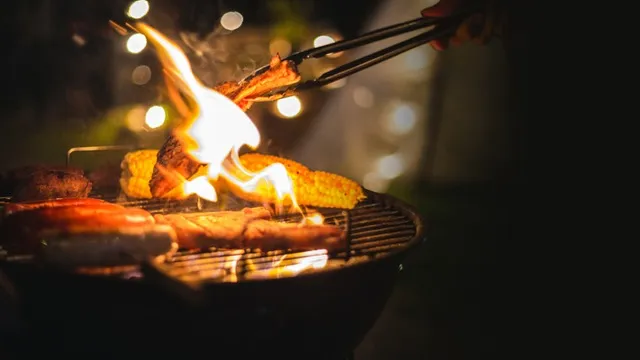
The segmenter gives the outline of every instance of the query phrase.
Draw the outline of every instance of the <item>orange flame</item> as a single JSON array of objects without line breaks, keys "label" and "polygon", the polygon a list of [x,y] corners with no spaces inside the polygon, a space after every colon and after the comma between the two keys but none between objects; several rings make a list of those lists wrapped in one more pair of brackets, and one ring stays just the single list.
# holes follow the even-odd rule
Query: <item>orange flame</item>
[{"label": "orange flame", "polygon": [[211,201],[217,201],[217,192],[209,180],[216,180],[221,177],[239,187],[246,192],[255,192],[262,181],[268,181],[273,187],[280,202],[288,197],[294,209],[300,210],[293,189],[293,183],[284,166],[278,163],[272,165],[255,174],[244,167],[239,160],[238,151],[245,145],[253,149],[257,148],[260,143],[260,133],[247,114],[230,99],[201,83],[193,73],[189,60],[181,49],[174,43],[152,27],[143,23],[138,23],[135,28],[147,37],[156,48],[168,79],[182,93],[191,98],[198,108],[183,130],[183,134],[191,145],[187,150],[190,155],[203,164],[208,164],[208,173],[206,177],[199,177],[184,184],[185,193],[194,194]]},{"label": "orange flame", "polygon": [[314,213],[310,214],[307,214],[303,220],[303,223],[318,225],[320,225],[324,223],[324,217],[322,214],[318,213]]},{"label": "orange flame", "polygon": [[328,262],[327,250],[322,249],[312,250],[299,253],[286,254],[278,257],[272,264],[263,269],[255,268],[246,274],[247,279],[258,279],[279,278],[295,276],[306,270],[312,269],[316,270],[324,268]]}]

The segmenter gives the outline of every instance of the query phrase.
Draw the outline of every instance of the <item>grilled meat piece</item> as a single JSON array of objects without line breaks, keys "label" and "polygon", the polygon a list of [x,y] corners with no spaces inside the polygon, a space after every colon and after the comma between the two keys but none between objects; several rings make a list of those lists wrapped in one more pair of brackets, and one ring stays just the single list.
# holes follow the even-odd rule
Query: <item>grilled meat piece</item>
[{"label": "grilled meat piece", "polygon": [[344,248],[345,234],[341,228],[330,225],[300,224],[283,223],[270,220],[270,213],[264,208],[248,208],[241,211],[235,211],[189,214],[155,215],[156,222],[160,224],[169,224],[176,230],[179,247],[185,249],[196,249],[213,247],[242,249],[247,248],[260,249],[264,251],[293,249],[301,250],[325,249],[332,251]]},{"label": "grilled meat piece", "polygon": [[106,164],[89,173],[88,178],[92,183],[94,189],[99,189],[106,190],[117,189],[119,186],[119,181],[121,170],[119,164]]},{"label": "grilled meat piece", "polygon": [[189,178],[198,171],[202,165],[190,156],[185,149],[185,143],[178,134],[174,132],[167,140],[157,154],[157,158],[149,184],[150,190],[153,197],[162,197],[170,191],[180,185],[184,180]]},{"label": "grilled meat piece", "polygon": [[298,250],[303,250],[326,249],[330,252],[339,250],[345,248],[345,235],[343,230],[336,226],[321,224],[301,224],[283,223],[265,220],[256,220],[249,223],[244,233],[245,247],[249,248],[260,249],[265,251],[291,249]]},{"label": "grilled meat piece", "polygon": [[[157,160],[149,185],[153,197],[161,197],[177,186],[181,184],[182,179],[189,179],[202,165],[186,153],[184,136],[177,132],[173,132],[171,136],[167,139],[158,153]],[[231,99],[245,111],[252,105],[251,99],[278,88],[296,83],[301,79],[295,64],[289,61],[282,61],[277,54],[271,60],[269,70],[245,82],[234,83],[230,82],[222,83],[213,89],[217,91]]]},{"label": "grilled meat piece", "polygon": [[296,65],[290,61],[281,61],[279,54],[271,58],[269,70],[262,74],[255,76],[245,83],[241,83],[240,87],[232,94],[232,100],[236,103],[258,97],[279,88],[297,83],[301,78]]},{"label": "grilled meat piece", "polygon": [[13,175],[12,202],[44,200],[59,198],[86,198],[92,189],[92,184],[83,174],[82,170],[63,168],[32,167],[22,169]]},{"label": "grilled meat piece", "polygon": [[4,196],[14,195],[16,188],[29,181],[33,176],[36,173],[44,171],[57,171],[68,172],[83,175],[83,170],[74,168],[56,166],[38,165],[32,165],[16,168],[0,174],[0,190]]},{"label": "grilled meat piece", "polygon": [[177,236],[177,240],[180,248],[189,249],[196,249],[213,247],[232,248],[243,248],[243,234],[248,223],[255,219],[265,219],[270,217],[270,212],[264,208],[246,208],[241,211],[228,211],[207,213],[187,214],[155,215],[156,222],[160,224],[169,224],[175,229]]}]

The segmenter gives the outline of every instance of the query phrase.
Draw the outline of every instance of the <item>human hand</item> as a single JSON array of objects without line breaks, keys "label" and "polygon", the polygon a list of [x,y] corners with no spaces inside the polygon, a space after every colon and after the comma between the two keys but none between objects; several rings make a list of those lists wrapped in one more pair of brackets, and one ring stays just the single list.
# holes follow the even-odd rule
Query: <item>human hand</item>
[{"label": "human hand", "polygon": [[[454,34],[450,36],[432,41],[430,44],[434,49],[440,51],[445,49],[452,45],[458,45],[466,42],[473,41],[485,44],[493,34],[491,21],[487,21],[490,17],[483,11],[471,15],[464,20],[459,26]],[[490,1],[484,0],[440,0],[437,4],[421,11],[421,14],[426,17],[446,17],[465,10],[472,6],[476,6],[480,5],[481,8],[487,8],[486,4]]]}]

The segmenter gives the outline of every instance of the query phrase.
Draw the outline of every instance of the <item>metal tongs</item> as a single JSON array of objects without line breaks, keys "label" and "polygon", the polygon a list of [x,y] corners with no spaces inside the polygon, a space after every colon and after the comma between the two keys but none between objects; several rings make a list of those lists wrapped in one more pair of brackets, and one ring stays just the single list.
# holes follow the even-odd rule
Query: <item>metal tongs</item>
[{"label": "metal tongs", "polygon": [[[270,92],[251,100],[259,102],[271,101],[290,96],[300,91],[319,88],[377,64],[431,41],[454,34],[461,23],[471,15],[477,13],[480,9],[471,8],[447,17],[422,17],[372,31],[352,39],[335,42],[327,45],[300,51],[281,60],[286,61],[291,61],[297,65],[308,59],[315,58],[320,58],[330,54],[361,47],[378,41],[420,29],[431,27],[433,28],[409,39],[332,69],[316,78]],[[242,80],[247,81],[258,75],[265,73],[269,68],[269,64],[258,69]]]}]

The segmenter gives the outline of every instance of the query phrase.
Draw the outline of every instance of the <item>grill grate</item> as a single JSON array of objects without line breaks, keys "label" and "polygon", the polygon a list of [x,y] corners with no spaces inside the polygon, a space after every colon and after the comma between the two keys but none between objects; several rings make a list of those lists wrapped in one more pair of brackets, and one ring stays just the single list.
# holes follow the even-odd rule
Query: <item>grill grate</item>
[{"label": "grill grate", "polygon": [[[312,263],[304,270],[317,272],[347,266],[379,257],[406,246],[415,239],[420,225],[403,207],[388,203],[385,196],[369,192],[368,198],[353,209],[347,211],[332,209],[315,208],[311,211],[322,213],[327,223],[342,227],[347,233],[346,248],[336,253],[327,254],[325,250],[318,250],[301,252],[287,251],[277,251],[263,252],[247,249],[210,249],[181,251],[157,266],[170,276],[189,282],[193,281],[234,282],[267,278],[287,277],[296,275],[303,263]],[[223,210],[238,210],[244,207],[256,206],[258,204],[223,195],[218,203],[204,202],[194,198],[183,200],[149,199],[137,200],[129,200],[118,194],[92,194],[91,197],[99,198],[129,207],[139,207],[155,214],[184,213]],[[294,223],[303,220],[300,214],[273,217],[278,221]],[[135,270],[118,276],[137,278],[143,276],[139,271]],[[314,268],[313,264],[326,261],[326,266]]]},{"label": "grill grate", "polygon": [[[347,248],[337,253],[329,254],[326,266],[315,270],[312,265],[307,271],[318,271],[346,266],[375,258],[407,245],[416,235],[418,224],[400,209],[383,201],[379,194],[369,193],[368,199],[361,203],[354,209],[347,211],[332,209],[313,209],[314,212],[320,212],[325,218],[325,222],[342,227],[347,233]],[[205,250],[178,252],[161,266],[166,273],[184,281],[210,281],[233,282],[264,278],[285,277],[294,275],[290,267],[306,262],[319,261],[323,255],[322,250],[301,252],[279,251],[263,252],[239,249],[234,250],[210,248]],[[224,196],[219,203],[202,203],[195,199],[183,200],[142,200],[119,202],[125,206],[140,207],[154,213],[166,213],[240,209],[247,206],[256,206],[256,204]],[[301,221],[302,215],[275,216],[275,220],[292,223]],[[106,200],[116,200],[106,196]]]}]

